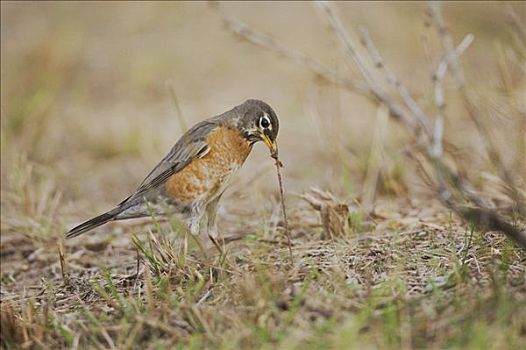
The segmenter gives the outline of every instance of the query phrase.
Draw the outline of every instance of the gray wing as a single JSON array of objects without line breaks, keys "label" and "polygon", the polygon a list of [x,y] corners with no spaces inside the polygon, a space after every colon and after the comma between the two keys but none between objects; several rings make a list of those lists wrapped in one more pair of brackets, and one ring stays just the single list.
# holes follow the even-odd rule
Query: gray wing
[{"label": "gray wing", "polygon": [[170,151],[146,177],[132,195],[119,204],[119,207],[124,208],[132,206],[141,201],[160,186],[165,183],[167,179],[180,171],[190,163],[193,159],[204,156],[210,149],[206,139],[209,133],[219,125],[214,118],[213,118],[199,123],[186,132],[173,147]]}]

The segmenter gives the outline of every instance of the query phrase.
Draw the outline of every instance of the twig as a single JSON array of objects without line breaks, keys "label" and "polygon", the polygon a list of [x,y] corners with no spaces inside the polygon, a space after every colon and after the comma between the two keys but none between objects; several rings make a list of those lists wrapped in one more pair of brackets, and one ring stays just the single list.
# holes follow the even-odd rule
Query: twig
[{"label": "twig", "polygon": [[433,142],[431,152],[434,156],[441,156],[443,152],[443,147],[442,143],[443,139],[444,123],[445,99],[443,84],[448,68],[454,57],[458,57],[469,47],[472,42],[474,37],[472,34],[468,34],[457,47],[453,50],[454,54],[448,53],[444,56],[438,65],[433,78],[435,85],[434,90],[435,102],[437,109],[437,115],[436,113],[433,134]]},{"label": "twig", "polygon": [[284,223],[284,228],[287,239],[288,250],[291,262],[291,265],[294,265],[292,250],[292,245],[290,236],[288,223],[286,209],[284,199],[284,195],[282,179],[280,168],[284,166],[283,165],[278,158],[277,152],[271,156],[275,159],[275,164],[277,172],[279,187],[281,203],[283,217]]},{"label": "twig", "polygon": [[441,41],[443,49],[447,54],[451,53],[450,61],[455,79],[459,88],[463,88],[465,84],[464,76],[462,70],[458,61],[458,56],[455,49],[452,38],[450,36],[446,25],[441,12],[441,3],[438,1],[429,1],[428,5],[430,17],[437,28]]}]

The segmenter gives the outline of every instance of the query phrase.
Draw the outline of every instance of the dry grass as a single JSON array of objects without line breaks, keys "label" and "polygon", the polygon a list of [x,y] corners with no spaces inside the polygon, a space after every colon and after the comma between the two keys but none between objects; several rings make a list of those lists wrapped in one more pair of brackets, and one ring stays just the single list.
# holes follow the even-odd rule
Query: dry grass
[{"label": "dry grass", "polygon": [[[154,231],[152,235],[139,235],[133,242],[116,236],[94,237],[79,246],[66,248],[64,274],[61,269],[57,247],[50,243],[46,250],[26,238],[3,242],[3,256],[2,335],[3,345],[26,344],[56,347],[148,348],[178,346],[220,348],[300,347],[318,348],[367,347],[442,347],[447,345],[476,347],[487,342],[494,348],[517,348],[524,340],[525,254],[500,236],[470,230],[431,208],[421,209],[421,203],[403,204],[404,212],[379,212],[374,220],[360,222],[344,236],[324,240],[324,230],[317,223],[307,224],[303,217],[317,217],[316,210],[296,202],[297,211],[290,219],[293,236],[294,267],[290,268],[286,243],[273,233],[257,232],[227,246],[228,254],[225,260],[204,261],[198,253],[186,255],[180,242]],[[39,266],[37,271],[19,262]],[[141,251],[138,263],[136,249]],[[171,229],[159,226],[167,233]]]},{"label": "dry grass", "polygon": [[[1,348],[113,348],[117,349],[222,348],[310,348],[459,348],[518,349],[526,342],[526,252],[497,232],[485,232],[453,215],[436,201],[414,162],[404,156],[412,146],[405,132],[386,117],[386,111],[282,59],[240,41],[222,28],[222,17],[203,3],[142,4],[48,3],[2,3],[1,150]],[[63,232],[74,223],[109,208],[130,192],[189,124],[227,109],[251,96],[268,101],[277,111],[282,125],[279,140],[293,260],[291,266],[272,161],[262,147],[255,150],[227,193],[218,217],[228,245],[226,257],[216,257],[210,244],[210,259],[204,259],[191,240],[180,236],[177,223],[158,219],[110,224],[84,237],[64,243]],[[462,57],[465,77],[485,118],[481,120],[499,157],[520,189],[526,188],[526,119],[524,65],[526,56],[519,25],[523,19],[508,13],[525,13],[523,3],[450,4],[443,9],[450,31],[458,42],[467,31],[476,37],[472,46]],[[433,76],[440,39],[428,24],[424,6],[418,3],[378,4],[347,3],[338,5],[345,23],[366,24],[382,53],[422,107],[434,106]],[[258,4],[224,3],[223,10],[315,57],[339,74],[333,82],[356,73],[342,58],[337,45],[311,5],[303,3]],[[513,210],[499,167],[453,91],[455,81],[444,80],[446,95],[445,146],[449,159],[497,208],[507,208],[515,226],[525,230],[524,218]]]}]

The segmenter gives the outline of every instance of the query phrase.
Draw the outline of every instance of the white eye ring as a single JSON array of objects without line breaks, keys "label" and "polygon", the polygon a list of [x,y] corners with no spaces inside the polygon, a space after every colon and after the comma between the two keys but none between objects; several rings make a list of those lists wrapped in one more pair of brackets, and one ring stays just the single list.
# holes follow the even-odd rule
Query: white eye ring
[{"label": "white eye ring", "polygon": [[267,129],[272,130],[272,125],[269,117],[267,113],[266,113],[259,119],[258,124],[259,128],[262,129]]}]

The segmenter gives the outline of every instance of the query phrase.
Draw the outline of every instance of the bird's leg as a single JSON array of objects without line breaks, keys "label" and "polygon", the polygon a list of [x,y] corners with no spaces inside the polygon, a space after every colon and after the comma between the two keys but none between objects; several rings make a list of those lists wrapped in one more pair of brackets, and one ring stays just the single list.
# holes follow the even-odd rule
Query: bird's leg
[{"label": "bird's leg", "polygon": [[222,256],[225,254],[224,249],[224,242],[225,241],[221,240],[221,244],[218,240],[219,236],[216,223],[215,221],[217,213],[218,208],[218,204],[221,197],[220,195],[208,204],[206,208],[207,224],[207,233],[209,238]]},{"label": "bird's leg", "polygon": [[205,258],[206,259],[208,259],[208,256],[206,252],[206,249],[199,235],[200,228],[201,215],[199,215],[192,219],[191,220],[188,226],[191,235],[194,239]]},{"label": "bird's leg", "polygon": [[211,235],[209,233],[209,238],[213,243],[216,248],[219,252],[222,257],[225,254],[222,246],[218,241],[218,240]]}]

